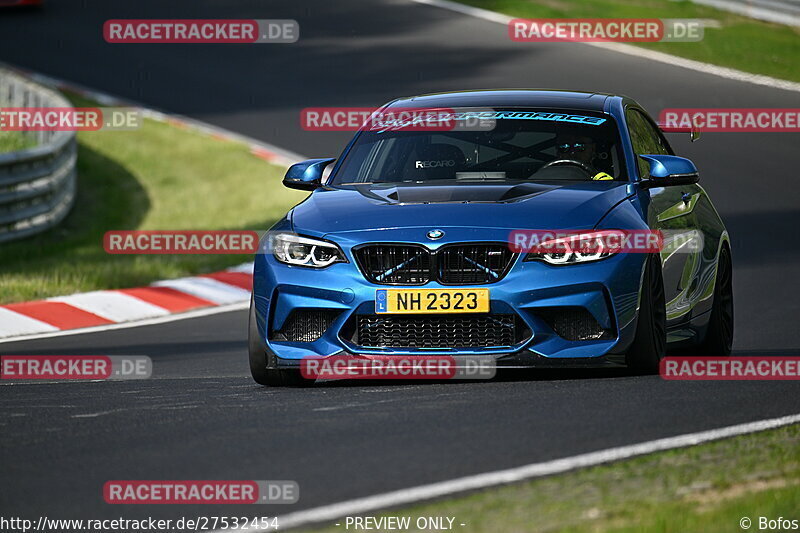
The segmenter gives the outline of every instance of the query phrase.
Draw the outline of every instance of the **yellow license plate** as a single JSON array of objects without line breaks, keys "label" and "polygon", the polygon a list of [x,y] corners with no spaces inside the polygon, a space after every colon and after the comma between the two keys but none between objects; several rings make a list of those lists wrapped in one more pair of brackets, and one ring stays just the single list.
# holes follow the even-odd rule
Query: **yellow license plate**
[{"label": "yellow license plate", "polygon": [[375,309],[377,314],[396,314],[461,313],[488,313],[490,305],[489,289],[481,288],[474,289],[380,289],[376,291]]}]

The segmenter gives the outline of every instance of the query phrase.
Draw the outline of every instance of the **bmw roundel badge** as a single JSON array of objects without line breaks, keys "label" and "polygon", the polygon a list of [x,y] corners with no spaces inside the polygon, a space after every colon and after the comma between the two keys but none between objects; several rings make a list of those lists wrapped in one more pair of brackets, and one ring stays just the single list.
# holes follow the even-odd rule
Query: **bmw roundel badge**
[{"label": "bmw roundel badge", "polygon": [[443,237],[445,232],[439,229],[433,229],[427,232],[427,237],[432,240],[437,240]]}]

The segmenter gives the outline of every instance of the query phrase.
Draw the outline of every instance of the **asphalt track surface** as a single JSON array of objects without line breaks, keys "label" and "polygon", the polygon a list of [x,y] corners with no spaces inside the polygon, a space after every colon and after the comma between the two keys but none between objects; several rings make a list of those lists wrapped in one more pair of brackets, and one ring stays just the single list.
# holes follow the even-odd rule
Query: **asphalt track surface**
[{"label": "asphalt track surface", "polygon": [[[620,372],[529,372],[486,383],[341,384],[303,389],[265,389],[250,381],[246,358],[246,312],[239,311],[144,327],[1,344],[1,354],[62,354],[149,355],[154,361],[154,378],[145,382],[0,384],[0,516],[71,518],[272,515],[406,487],[663,437],[800,412],[800,386],[787,382],[665,382],[656,377],[632,377]],[[654,114],[664,107],[800,107],[798,93],[747,84],[579,44],[512,43],[501,25],[402,0],[314,2],[99,0],[50,1],[42,12],[0,13],[0,60],[222,126],[309,156],[337,156],[350,134],[304,132],[299,125],[300,109],[315,106],[373,106],[398,96],[447,90],[501,87],[532,87],[590,90],[631,95]],[[680,137],[673,140],[677,152],[693,159],[732,236],[735,269],[736,353],[752,355],[800,355],[797,339],[800,198],[797,133],[709,134],[693,146]],[[294,479],[301,487],[300,503],[284,507],[112,506],[102,502],[102,483],[114,479]],[[109,18],[294,18],[301,24],[301,41],[287,45],[108,45],[102,40],[102,23]],[[264,182],[265,191],[280,184]]]}]

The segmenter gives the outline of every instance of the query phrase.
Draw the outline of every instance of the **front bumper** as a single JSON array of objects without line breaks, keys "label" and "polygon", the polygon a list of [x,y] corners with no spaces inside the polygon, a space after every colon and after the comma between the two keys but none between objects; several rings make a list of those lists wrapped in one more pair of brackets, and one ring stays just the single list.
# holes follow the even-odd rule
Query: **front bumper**
[{"label": "front bumper", "polygon": [[[360,271],[350,248],[363,243],[363,239],[338,236],[334,239],[341,247],[350,262],[335,264],[321,270],[283,265],[267,252],[256,255],[254,274],[254,306],[258,334],[276,367],[296,367],[303,357],[350,354],[355,355],[490,355],[496,357],[498,366],[570,366],[603,365],[621,362],[621,356],[632,340],[635,328],[641,278],[645,256],[641,254],[620,254],[597,262],[564,266],[552,266],[538,261],[526,262],[517,256],[507,275],[498,282],[482,285],[468,285],[464,288],[484,287],[490,290],[490,314],[517,315],[526,333],[516,344],[475,348],[382,348],[361,346],[353,340],[352,329],[357,315],[374,315],[376,290],[388,287],[368,282]],[[570,340],[557,334],[552,315],[566,309],[587,311],[604,332],[601,338],[585,340]],[[316,309],[329,318],[329,325],[317,339],[306,342],[288,340],[280,334],[293,312]],[[430,282],[420,288],[454,288]],[[382,235],[381,242],[391,240]]]}]

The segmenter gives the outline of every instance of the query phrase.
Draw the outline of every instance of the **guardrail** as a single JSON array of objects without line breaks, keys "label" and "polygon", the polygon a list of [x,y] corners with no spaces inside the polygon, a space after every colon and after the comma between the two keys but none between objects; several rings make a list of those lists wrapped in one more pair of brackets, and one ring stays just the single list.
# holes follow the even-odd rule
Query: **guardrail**
[{"label": "guardrail", "polygon": [[[77,148],[76,133],[64,131],[40,131],[23,133],[28,138],[35,142],[36,146],[12,152],[0,153],[0,242],[10,241],[41,232],[56,225],[67,215],[74,203],[76,192],[76,170]],[[9,70],[0,68],[0,107],[73,107],[64,97],[56,92],[37,84]]]}]

